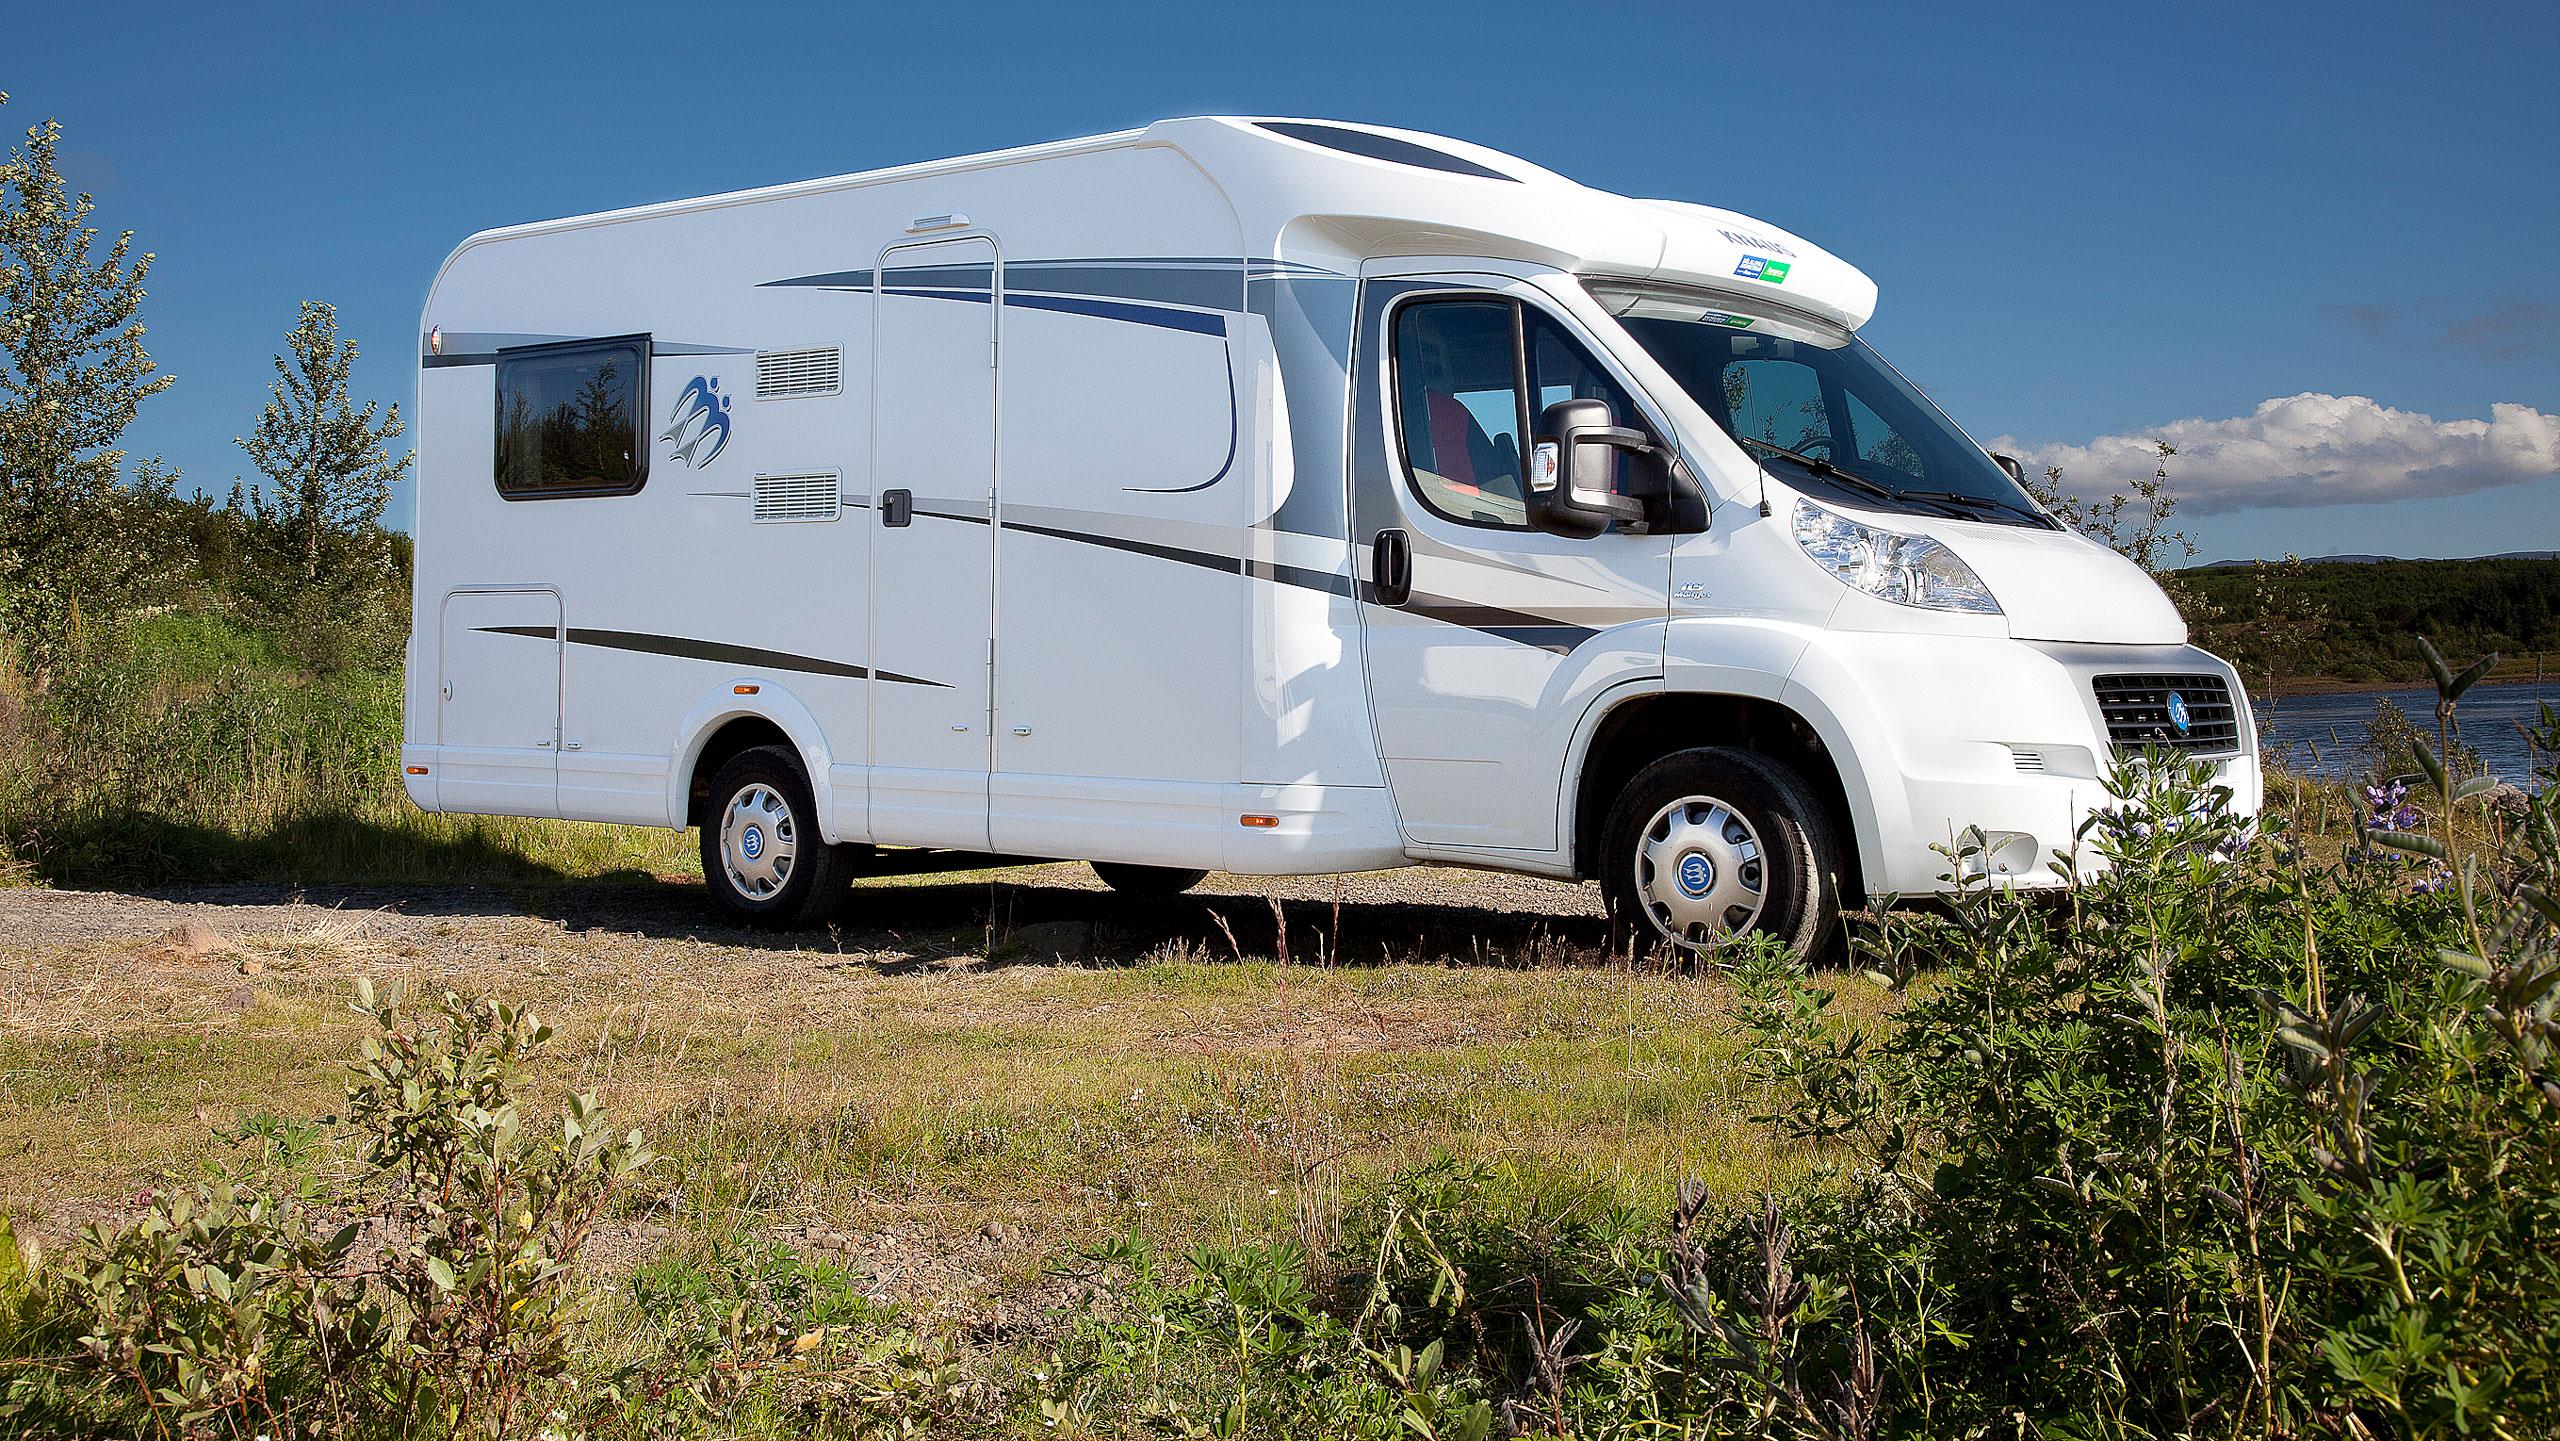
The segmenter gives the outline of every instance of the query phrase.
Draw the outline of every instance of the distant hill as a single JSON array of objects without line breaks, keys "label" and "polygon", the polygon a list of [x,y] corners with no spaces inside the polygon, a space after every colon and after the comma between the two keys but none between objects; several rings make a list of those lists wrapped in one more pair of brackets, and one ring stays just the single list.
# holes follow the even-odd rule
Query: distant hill
[{"label": "distant hill", "polygon": [[[2302,563],[2308,565],[2349,564],[2361,565],[2400,562],[2400,557],[2349,553],[2301,558]],[[2560,551],[2520,551],[2473,558],[2483,560],[2545,560],[2560,559]],[[2241,569],[2275,562],[2243,559],[2208,562],[2189,568],[2198,571]]]},{"label": "distant hill", "polygon": [[2200,643],[2236,661],[2253,684],[2309,690],[2346,683],[2420,683],[2426,674],[2415,638],[2424,634],[2456,665],[2493,650],[2507,658],[2501,672],[2531,674],[2536,653],[2546,653],[2546,668],[2560,674],[2560,554],[2546,551],[2464,560],[2407,560],[2345,555],[2306,561],[2217,565],[2174,572],[2167,579]]}]

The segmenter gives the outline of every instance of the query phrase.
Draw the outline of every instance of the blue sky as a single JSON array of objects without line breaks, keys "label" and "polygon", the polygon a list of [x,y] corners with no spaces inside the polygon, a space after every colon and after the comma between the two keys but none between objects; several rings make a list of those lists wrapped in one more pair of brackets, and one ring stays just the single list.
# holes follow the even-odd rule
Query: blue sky
[{"label": "blue sky", "polygon": [[1869,270],[1883,291],[1868,337],[1980,438],[2007,436],[2092,483],[2128,472],[2144,439],[2185,422],[2179,477],[2206,558],[2349,551],[2458,556],[2560,542],[2560,8],[2548,4],[2249,6],[1514,4],[924,7],[516,4],[30,6],[8,20],[0,126],[59,118],[70,179],[159,257],[146,310],[155,354],[178,379],[128,435],[215,492],[249,469],[229,438],[251,427],[298,299],[330,299],[363,351],[361,392],[405,400],[420,300],[443,254],[476,228],[1114,129],[1177,113],[1269,113],[1380,121],[1481,141],[1603,188],[1724,205],[1803,233]]}]

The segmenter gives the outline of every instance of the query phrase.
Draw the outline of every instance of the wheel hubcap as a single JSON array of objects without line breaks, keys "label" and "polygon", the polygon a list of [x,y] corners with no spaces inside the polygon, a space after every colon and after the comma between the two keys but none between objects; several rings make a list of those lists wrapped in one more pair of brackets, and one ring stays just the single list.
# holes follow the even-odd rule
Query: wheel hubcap
[{"label": "wheel hubcap", "polygon": [[796,820],[787,802],[772,787],[756,782],[738,790],[725,809],[721,829],[721,853],[727,880],[740,895],[755,900],[769,899],[787,885],[796,857]]},{"label": "wheel hubcap", "polygon": [[1697,945],[1749,929],[1762,913],[1766,875],[1762,844],[1754,828],[1731,805],[1711,797],[1684,797],[1660,809],[1646,827],[1634,860],[1636,891],[1655,930],[1678,944]]}]

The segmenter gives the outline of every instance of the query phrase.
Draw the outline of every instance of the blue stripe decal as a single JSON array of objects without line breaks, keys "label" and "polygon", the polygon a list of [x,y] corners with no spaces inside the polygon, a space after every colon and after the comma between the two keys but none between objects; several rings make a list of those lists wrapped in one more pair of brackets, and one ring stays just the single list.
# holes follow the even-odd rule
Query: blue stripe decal
[{"label": "blue stripe decal", "polygon": [[1225,318],[1220,314],[1084,298],[1008,292],[1004,298],[1007,305],[1100,317],[1206,335],[1223,337],[1227,334]]},{"label": "blue stripe decal", "polygon": [[[1075,313],[1219,337],[1227,335],[1224,315],[1113,301],[1009,292],[1005,297],[1006,305],[1066,313]],[[927,289],[899,287],[880,292],[892,296],[954,300],[987,303],[991,296],[983,289]]]}]

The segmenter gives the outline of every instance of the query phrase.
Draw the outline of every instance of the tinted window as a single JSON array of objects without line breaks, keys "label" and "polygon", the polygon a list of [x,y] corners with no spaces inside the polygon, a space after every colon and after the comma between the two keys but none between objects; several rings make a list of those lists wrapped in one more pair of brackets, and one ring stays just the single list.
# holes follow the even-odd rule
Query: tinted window
[{"label": "tinted window", "polygon": [[1263,129],[1303,142],[1369,158],[1472,177],[1516,182],[1516,178],[1454,155],[1394,137],[1331,125],[1278,121],[1261,123]]},{"label": "tinted window", "polygon": [[632,493],[645,481],[648,452],[645,432],[647,339],[634,338],[499,351],[497,359],[496,485],[501,494],[513,499]]}]

